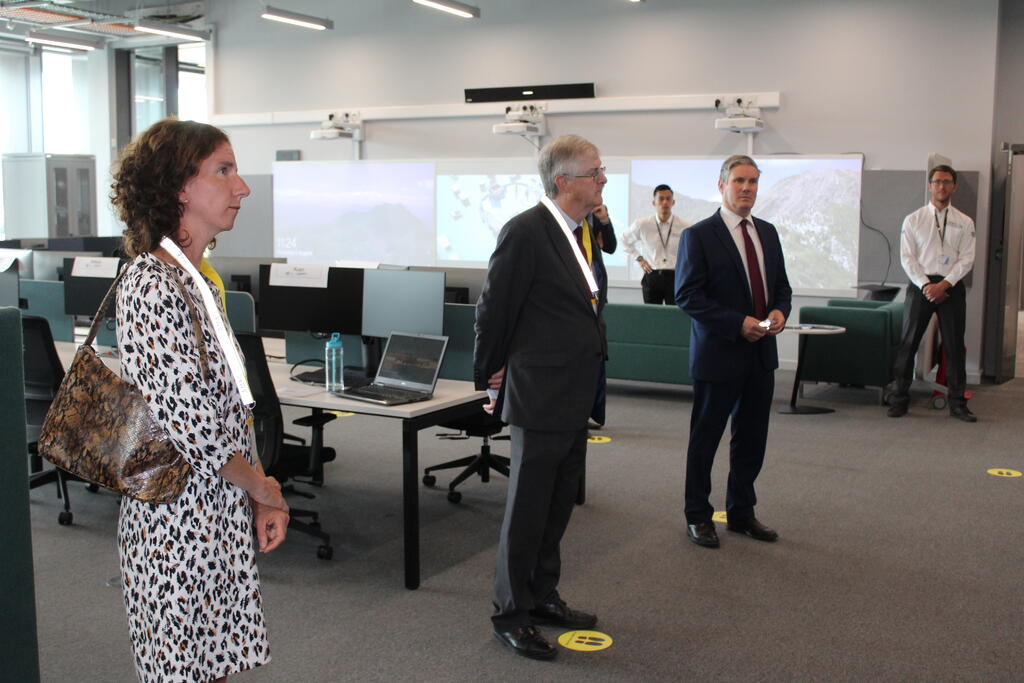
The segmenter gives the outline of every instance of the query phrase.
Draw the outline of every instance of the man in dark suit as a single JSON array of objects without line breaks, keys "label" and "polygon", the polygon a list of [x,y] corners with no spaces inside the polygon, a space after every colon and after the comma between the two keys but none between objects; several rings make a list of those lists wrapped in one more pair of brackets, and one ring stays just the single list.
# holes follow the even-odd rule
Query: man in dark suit
[{"label": "man in dark suit", "polygon": [[754,482],[763,464],[778,357],[775,336],[782,331],[791,309],[791,293],[776,227],[750,215],[756,199],[760,172],[754,161],[745,155],[733,155],[723,163],[718,186],[723,198],[720,211],[682,232],[676,268],[676,302],[691,318],[690,372],[695,382],[687,459],[684,508],[690,540],[700,546],[716,548],[719,544],[709,501],[713,460],[727,421],[731,414],[730,468],[726,495],[727,529],[764,541],[775,541],[778,533],[760,523],[754,515],[756,500]]},{"label": "man in dark suit", "polygon": [[[557,653],[534,625],[548,623],[579,630],[594,627],[597,617],[569,608],[556,590],[560,574],[559,544],[570,517],[585,463],[588,418],[593,407],[606,346],[601,310],[604,295],[583,252],[581,221],[600,201],[606,179],[597,148],[582,138],[572,135],[555,138],[542,149],[538,165],[547,196],[536,206],[512,218],[501,230],[476,311],[475,384],[493,395],[487,411],[497,410],[510,428],[512,462],[493,589],[495,637],[521,655],[548,660]],[[593,264],[601,264],[600,249],[592,249]]]}]

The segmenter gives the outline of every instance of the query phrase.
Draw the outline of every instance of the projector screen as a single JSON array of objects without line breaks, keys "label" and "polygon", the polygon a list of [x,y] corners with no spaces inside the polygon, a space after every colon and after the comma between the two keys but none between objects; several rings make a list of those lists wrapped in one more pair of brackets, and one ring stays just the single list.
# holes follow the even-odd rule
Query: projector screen
[{"label": "projector screen", "polygon": [[[339,261],[366,261],[405,266],[485,267],[501,228],[509,218],[538,203],[543,191],[534,159],[478,159],[404,162],[277,162],[273,165],[275,254],[293,263],[335,264]],[[857,281],[862,155],[801,156],[755,156],[762,173],[754,215],[775,224],[780,233],[791,283],[801,293],[854,296]],[[667,182],[675,192],[674,214],[694,222],[710,216],[722,203],[716,184],[723,157],[629,158],[604,158],[609,174],[603,195],[618,236],[636,219],[653,213],[652,196],[654,186]],[[643,275],[622,249],[604,257],[612,284],[639,280]]]}]

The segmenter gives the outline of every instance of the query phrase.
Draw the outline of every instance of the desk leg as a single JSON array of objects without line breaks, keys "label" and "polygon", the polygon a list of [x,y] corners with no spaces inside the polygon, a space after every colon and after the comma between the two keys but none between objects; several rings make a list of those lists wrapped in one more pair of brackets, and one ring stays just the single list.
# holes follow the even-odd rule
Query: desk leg
[{"label": "desk leg", "polygon": [[834,412],[834,409],[821,407],[809,406],[798,406],[796,403],[800,385],[802,368],[806,351],[807,339],[808,335],[799,335],[798,348],[798,362],[795,374],[793,387],[790,401],[788,406],[782,408],[778,412],[782,414],[822,414]]},{"label": "desk leg", "polygon": [[418,473],[418,430],[403,422],[403,497],[405,586],[414,591],[420,584],[419,518],[418,501],[419,486]]}]

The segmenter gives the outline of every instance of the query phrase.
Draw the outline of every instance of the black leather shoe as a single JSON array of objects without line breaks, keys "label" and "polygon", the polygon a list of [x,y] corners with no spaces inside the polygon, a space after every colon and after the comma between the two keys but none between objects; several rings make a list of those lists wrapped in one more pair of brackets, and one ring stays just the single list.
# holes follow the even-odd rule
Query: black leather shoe
[{"label": "black leather shoe", "polygon": [[730,520],[727,523],[727,529],[732,532],[741,533],[760,541],[773,542],[778,539],[778,535],[776,531],[767,527],[761,523],[754,517],[744,519]]},{"label": "black leather shoe", "polygon": [[552,646],[546,640],[534,626],[529,625],[507,630],[495,630],[494,635],[498,640],[513,650],[516,654],[534,659],[546,660],[554,658],[558,651]]},{"label": "black leather shoe", "polygon": [[904,404],[893,404],[888,408],[887,415],[889,417],[900,417],[904,415],[908,412],[908,405]]},{"label": "black leather shoe", "polygon": [[694,524],[688,524],[687,529],[689,539],[694,543],[703,547],[714,548],[718,548],[720,544],[716,531],[715,526],[713,522],[702,522]]},{"label": "black leather shoe", "polygon": [[597,625],[597,616],[569,608],[564,601],[559,599],[558,601],[541,604],[532,609],[529,613],[534,622],[540,624],[550,624],[571,629],[590,629]]},{"label": "black leather shoe", "polygon": [[961,421],[972,423],[977,422],[977,417],[965,406],[956,406],[950,408],[950,416]]}]

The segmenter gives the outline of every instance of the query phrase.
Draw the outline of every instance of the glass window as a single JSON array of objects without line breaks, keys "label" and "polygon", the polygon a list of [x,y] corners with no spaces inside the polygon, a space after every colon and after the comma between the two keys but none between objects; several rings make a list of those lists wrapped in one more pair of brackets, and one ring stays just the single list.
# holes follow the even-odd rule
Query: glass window
[{"label": "glass window", "polygon": [[135,126],[133,133],[137,134],[166,116],[164,89],[164,74],[163,47],[136,49],[133,54],[132,65],[132,81],[134,93]]},{"label": "glass window", "polygon": [[[29,151],[28,54],[21,52],[0,50],[0,93],[4,93],[0,100],[0,156],[7,153],[23,153]],[[2,190],[0,193],[0,240],[4,237],[5,225]],[[0,165],[0,187],[2,187],[3,177],[2,165]]]},{"label": "glass window", "polygon": [[206,65],[206,43],[187,43],[178,46],[178,60],[179,64],[178,79],[178,97],[179,119],[184,120],[193,120],[199,122],[208,123],[208,115],[206,81],[205,69]]},{"label": "glass window", "polygon": [[84,55],[45,50],[42,53],[42,86],[43,142],[44,152],[54,154],[91,154],[87,59]]}]

